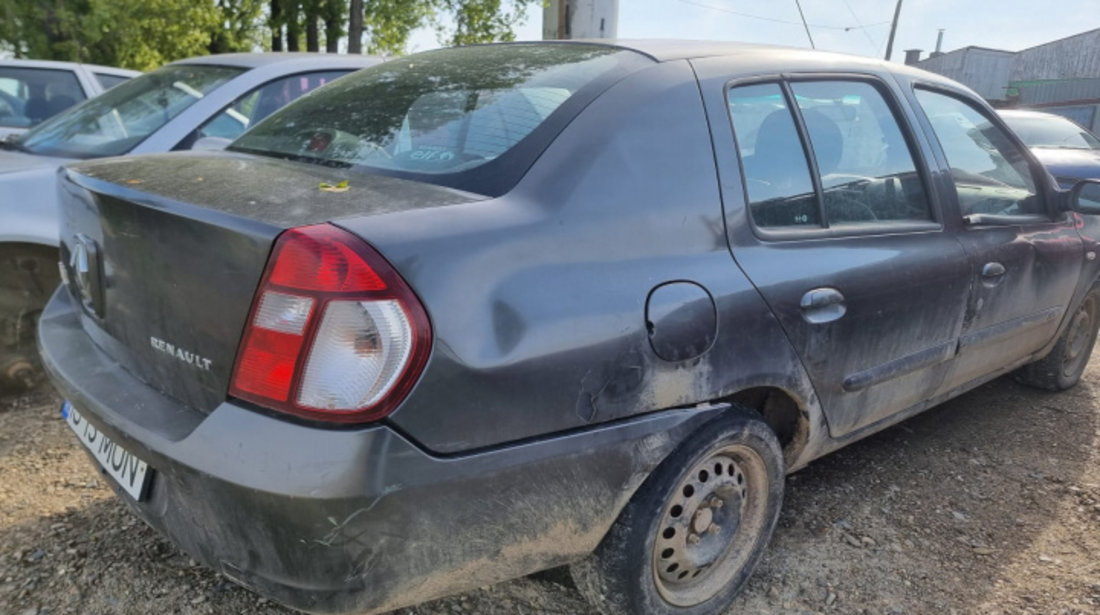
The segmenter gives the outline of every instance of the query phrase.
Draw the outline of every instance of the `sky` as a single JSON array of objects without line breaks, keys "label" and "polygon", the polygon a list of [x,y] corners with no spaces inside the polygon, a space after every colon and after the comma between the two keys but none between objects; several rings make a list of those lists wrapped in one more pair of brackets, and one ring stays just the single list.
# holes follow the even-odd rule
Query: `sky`
[{"label": "sky", "polygon": [[[1100,27],[1100,0],[932,0],[904,0],[891,59],[902,61],[906,49],[924,49],[923,59],[935,48],[937,29],[944,28],[943,52],[971,45],[1015,51]],[[810,47],[794,0],[619,0],[619,38],[675,38],[736,41]],[[877,57],[883,56],[896,0],[800,0],[810,32],[818,49]],[[542,10],[535,4],[528,11],[527,21],[517,28],[517,40],[541,39]],[[413,34],[408,50],[421,51],[440,46],[433,32],[419,31]]]}]

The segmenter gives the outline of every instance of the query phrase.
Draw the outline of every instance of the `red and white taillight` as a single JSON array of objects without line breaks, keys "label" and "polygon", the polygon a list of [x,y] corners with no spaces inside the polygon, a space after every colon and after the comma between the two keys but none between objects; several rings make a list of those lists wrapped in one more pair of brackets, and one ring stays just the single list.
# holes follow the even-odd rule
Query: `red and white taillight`
[{"label": "red and white taillight", "polygon": [[430,323],[420,302],[399,274],[364,241],[335,226],[323,224],[287,230],[278,238],[259,286],[239,350],[230,387],[230,395],[270,408],[311,419],[345,423],[371,422],[389,414],[411,389],[426,362],[431,343]]}]

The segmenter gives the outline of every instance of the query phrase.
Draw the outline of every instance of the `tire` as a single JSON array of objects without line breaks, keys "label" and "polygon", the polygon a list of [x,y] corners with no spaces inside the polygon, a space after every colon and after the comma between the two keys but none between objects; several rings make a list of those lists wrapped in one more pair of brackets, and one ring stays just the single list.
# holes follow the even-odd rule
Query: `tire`
[{"label": "tire", "polygon": [[1013,373],[1013,378],[1018,382],[1030,386],[1051,391],[1061,391],[1071,388],[1078,383],[1087,365],[1095,343],[1100,322],[1100,287],[1094,286],[1086,296],[1064,332],[1048,355],[1042,359],[1023,366]]},{"label": "tire", "polygon": [[629,502],[594,553],[569,568],[576,586],[597,611],[606,615],[646,614],[661,615],[700,615],[720,613],[733,601],[758,563],[775,528],[783,498],[785,473],[782,451],[774,433],[755,412],[736,405],[731,410],[697,430],[656,469]]},{"label": "tire", "polygon": [[33,388],[44,379],[35,343],[38,318],[49,298],[60,282],[58,266],[58,250],[52,247],[27,244],[0,244],[0,393],[22,392]]}]

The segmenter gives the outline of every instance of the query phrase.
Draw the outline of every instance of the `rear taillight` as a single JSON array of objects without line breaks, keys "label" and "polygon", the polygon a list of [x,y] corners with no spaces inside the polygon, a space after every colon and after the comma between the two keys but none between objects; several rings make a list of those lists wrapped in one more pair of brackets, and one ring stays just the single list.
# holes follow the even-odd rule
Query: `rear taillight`
[{"label": "rear taillight", "polygon": [[257,292],[239,349],[229,394],[259,405],[311,419],[345,423],[370,422],[388,415],[408,393],[425,365],[431,344],[430,324],[421,303],[397,272],[364,241],[335,226],[325,224],[288,230],[278,238]]}]

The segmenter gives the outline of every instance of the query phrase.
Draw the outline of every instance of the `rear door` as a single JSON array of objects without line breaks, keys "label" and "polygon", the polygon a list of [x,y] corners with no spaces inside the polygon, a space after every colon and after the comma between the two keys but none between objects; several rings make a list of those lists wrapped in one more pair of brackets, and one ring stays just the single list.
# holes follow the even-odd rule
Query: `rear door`
[{"label": "rear door", "polygon": [[[735,259],[774,310],[812,379],[834,437],[839,437],[926,401],[938,389],[948,371],[962,326],[969,272],[965,254],[930,191],[920,148],[910,128],[912,118],[882,79],[871,75],[768,77],[727,84],[718,113],[713,96],[708,104],[723,191],[729,237]],[[698,68],[704,88],[708,86],[705,65]]]},{"label": "rear door", "polygon": [[1069,212],[1058,212],[1052,207],[1053,193],[1046,175],[993,115],[963,94],[926,87],[915,88],[915,99],[925,115],[924,124],[940,146],[939,160],[954,181],[954,195],[965,224],[959,235],[968,257],[972,292],[968,303],[955,367],[943,387],[948,390],[1015,366],[1045,346],[1053,338],[1072,297],[1082,268],[1084,247],[1076,227],[1077,217]]}]

